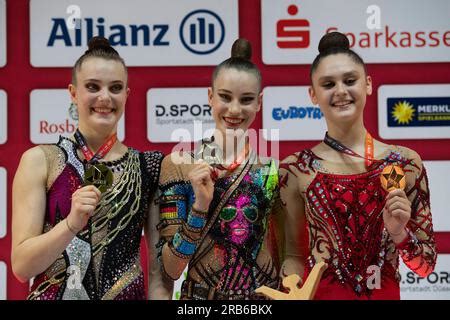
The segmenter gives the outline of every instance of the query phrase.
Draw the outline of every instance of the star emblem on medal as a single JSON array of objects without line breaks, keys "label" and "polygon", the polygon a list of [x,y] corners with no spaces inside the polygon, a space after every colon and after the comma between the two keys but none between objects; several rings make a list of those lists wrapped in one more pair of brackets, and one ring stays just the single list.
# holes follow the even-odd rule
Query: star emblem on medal
[{"label": "star emblem on medal", "polygon": [[404,190],[406,185],[406,180],[404,172],[401,167],[394,165],[387,165],[383,170],[380,176],[380,178],[381,184],[384,189],[389,192],[396,189],[400,189]]},{"label": "star emblem on medal", "polygon": [[113,175],[110,169],[103,164],[99,163],[93,165],[86,170],[85,177],[85,185],[93,185],[99,189],[99,191],[103,193],[108,190],[111,186],[113,181]]}]

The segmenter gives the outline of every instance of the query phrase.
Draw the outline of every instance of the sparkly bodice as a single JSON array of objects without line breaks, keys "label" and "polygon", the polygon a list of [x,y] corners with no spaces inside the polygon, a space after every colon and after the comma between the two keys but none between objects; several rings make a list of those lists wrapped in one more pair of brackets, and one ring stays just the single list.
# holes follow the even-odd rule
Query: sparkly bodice
[{"label": "sparkly bodice", "polygon": [[[310,230],[316,230],[316,226],[323,226],[321,232],[314,232],[310,240],[311,247],[317,250],[321,248],[327,251],[328,257],[323,259],[330,264],[328,272],[334,272],[333,276],[339,281],[348,283],[357,292],[361,292],[363,287],[360,283],[365,283],[368,277],[366,270],[372,265],[383,267],[384,245],[382,241],[383,227],[382,210],[386,193],[380,186],[379,172],[372,171],[358,175],[335,175],[318,173],[306,191],[306,196],[308,208],[307,213],[311,226]],[[312,254],[308,259],[308,266],[312,267],[316,263],[315,258]]]},{"label": "sparkly bodice", "polygon": [[[327,169],[323,161],[310,150],[306,150],[291,157],[291,161],[282,164],[283,180],[282,190],[293,184],[299,187],[305,206],[305,214],[308,243],[305,259],[305,276],[310,272],[315,263],[322,260],[328,263],[328,268],[324,273],[317,294],[318,298],[343,299],[365,297],[399,298],[398,252],[411,269],[419,273],[434,266],[435,254],[425,170],[419,167],[413,160],[397,150],[392,150],[380,161],[374,162],[367,172],[356,174],[337,174]],[[380,173],[387,164],[397,164],[407,173],[409,185],[406,192],[412,203],[412,221],[407,225],[411,231],[406,241],[396,247],[384,226],[382,213],[387,193],[380,185]],[[381,284],[373,283],[375,272],[379,272]],[[283,190],[282,195],[284,201],[293,201],[283,197]]]},{"label": "sparkly bodice", "polygon": [[[186,282],[206,290],[214,290],[216,299],[232,299],[233,294],[238,294],[243,299],[250,296],[256,288],[262,285],[277,287],[278,283],[279,262],[275,236],[270,230],[274,216],[280,214],[273,210],[277,202],[279,206],[278,175],[274,161],[270,161],[265,164],[254,164],[228,200],[203,241],[190,261]],[[184,170],[172,164],[165,167],[160,187],[161,191],[161,221],[158,227],[163,238],[160,248],[167,241],[171,241],[174,231],[185,222],[188,212],[194,201],[194,193],[187,177],[189,169]],[[213,198],[209,211],[209,219],[226,192],[239,174],[239,170],[234,174],[220,178],[215,182]],[[188,294],[184,286],[181,293],[182,299],[189,299]],[[202,299],[194,294],[193,299]]]},{"label": "sparkly bodice", "polygon": [[[44,272],[36,277],[28,299],[146,299],[140,259],[140,248],[142,228],[149,208],[150,198],[156,189],[162,157],[160,152],[148,152],[140,153],[130,147],[120,159],[110,162],[103,162],[113,173],[114,178],[112,187],[104,193],[93,215],[84,229],[78,233],[59,258]],[[83,184],[85,162],[78,157],[75,143],[62,136],[56,145],[42,146],[47,158],[48,169],[47,200],[47,210],[45,218],[44,232],[48,231],[70,213],[72,193]]]}]

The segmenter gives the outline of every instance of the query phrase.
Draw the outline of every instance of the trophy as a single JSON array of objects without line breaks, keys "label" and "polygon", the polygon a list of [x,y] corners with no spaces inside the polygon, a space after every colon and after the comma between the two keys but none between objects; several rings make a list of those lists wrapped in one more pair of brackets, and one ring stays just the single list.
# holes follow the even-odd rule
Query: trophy
[{"label": "trophy", "polygon": [[315,294],[322,275],[327,267],[327,265],[323,260],[314,266],[303,285],[301,288],[298,288],[298,283],[302,284],[302,280],[299,275],[295,274],[290,275],[284,278],[282,282],[283,287],[289,289],[289,293],[285,293],[265,286],[261,286],[254,291],[257,293],[261,293],[270,298],[274,300],[312,300]]}]

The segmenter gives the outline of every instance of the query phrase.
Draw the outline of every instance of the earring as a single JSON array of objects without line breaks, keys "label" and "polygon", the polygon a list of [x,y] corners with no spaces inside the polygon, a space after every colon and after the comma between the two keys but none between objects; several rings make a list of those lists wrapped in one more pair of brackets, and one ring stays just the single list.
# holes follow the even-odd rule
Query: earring
[{"label": "earring", "polygon": [[69,114],[72,119],[76,121],[78,121],[79,116],[78,114],[77,105],[72,102],[70,105],[69,110],[68,109],[69,113]]}]

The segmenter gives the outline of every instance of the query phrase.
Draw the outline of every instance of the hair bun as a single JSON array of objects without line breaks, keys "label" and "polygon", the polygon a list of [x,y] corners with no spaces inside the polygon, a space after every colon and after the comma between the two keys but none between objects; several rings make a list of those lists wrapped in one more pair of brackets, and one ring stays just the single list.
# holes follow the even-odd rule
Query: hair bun
[{"label": "hair bun", "polygon": [[231,51],[231,58],[238,58],[246,60],[250,60],[252,55],[252,50],[250,42],[247,39],[243,38],[239,38],[233,43]]},{"label": "hair bun", "polygon": [[112,49],[114,50],[111,46],[109,42],[106,38],[98,36],[95,36],[90,39],[88,43],[88,50],[91,51],[98,49],[102,49],[107,51]]},{"label": "hair bun", "polygon": [[332,48],[339,48],[348,50],[350,48],[350,44],[348,38],[343,34],[339,32],[332,32],[324,35],[321,39],[318,46],[319,53],[322,53]]}]

